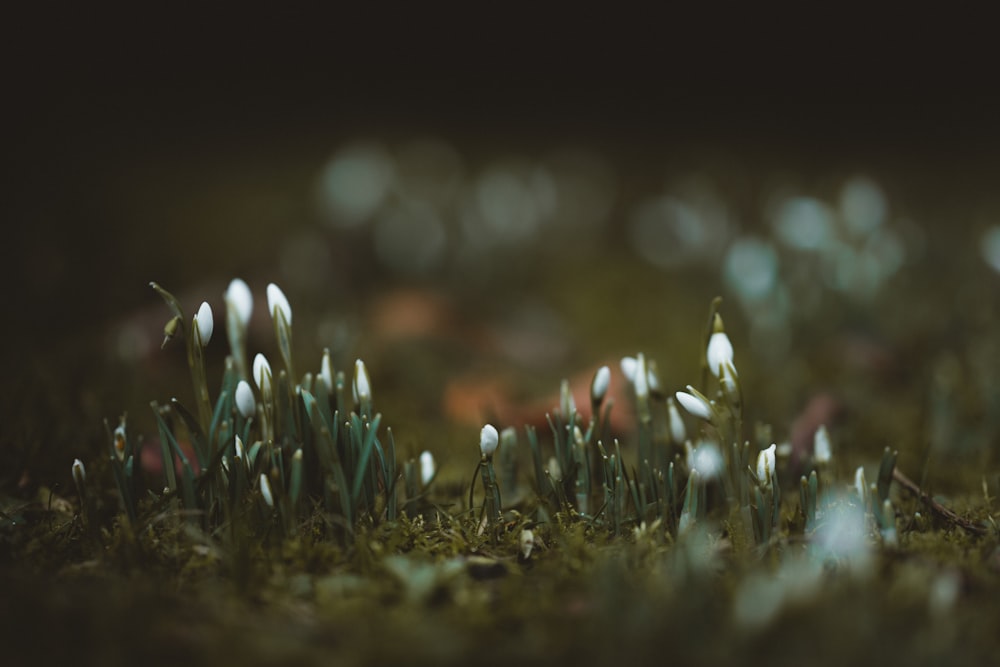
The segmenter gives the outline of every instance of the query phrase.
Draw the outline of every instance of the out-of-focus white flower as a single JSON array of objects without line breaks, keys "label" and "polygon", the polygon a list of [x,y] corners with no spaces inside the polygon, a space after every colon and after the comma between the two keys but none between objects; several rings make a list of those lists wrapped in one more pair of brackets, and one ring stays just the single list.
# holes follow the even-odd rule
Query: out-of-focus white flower
[{"label": "out-of-focus white flower", "polygon": [[362,401],[371,399],[371,386],[367,370],[363,361],[360,358],[355,361],[355,370],[353,386],[354,400],[359,403]]},{"label": "out-of-focus white flower", "polygon": [[636,395],[641,400],[647,399],[649,392],[649,380],[645,358],[643,353],[639,353],[636,358],[636,367],[633,379],[633,383]]},{"label": "out-of-focus white flower", "polygon": [[928,605],[931,615],[939,619],[945,618],[952,610],[961,592],[961,586],[962,582],[960,573],[953,569],[948,569],[937,575],[931,583],[928,598]]},{"label": "out-of-focus white flower", "polygon": [[688,392],[680,391],[675,393],[676,400],[684,409],[692,415],[706,421],[711,421],[712,415],[712,410],[710,405],[707,401],[696,394],[692,386],[687,385]]},{"label": "out-of-focus white flower", "polygon": [[732,363],[730,362],[722,365],[722,374],[720,378],[720,382],[726,394],[730,397],[738,397],[738,392],[739,388],[736,379],[736,371]]},{"label": "out-of-focus white flower", "polygon": [[272,384],[272,375],[271,366],[263,354],[259,353],[254,357],[253,368],[253,379],[263,394],[269,392]]},{"label": "out-of-focus white flower", "polygon": [[267,475],[262,473],[260,476],[260,490],[265,502],[269,507],[274,508],[274,500]]},{"label": "out-of-focus white flower", "polygon": [[432,480],[436,473],[436,464],[433,456],[431,452],[426,450],[421,453],[419,458],[421,482],[423,486],[427,486]]},{"label": "out-of-focus white flower", "polygon": [[711,335],[708,345],[706,355],[707,360],[710,371],[717,377],[720,377],[726,364],[733,365],[733,347],[727,335],[724,332],[718,331]]},{"label": "out-of-focus white flower", "polygon": [[628,382],[633,383],[634,384],[637,366],[637,360],[633,357],[626,356],[621,359],[620,364],[621,370]]},{"label": "out-of-focus white flower", "polygon": [[758,456],[757,463],[757,477],[760,482],[766,486],[770,486],[772,477],[775,473],[776,467],[776,444],[772,444],[771,446],[761,451]]},{"label": "out-of-focus white flower", "polygon": [[321,363],[321,368],[319,376],[328,394],[332,396],[334,389],[334,379],[332,366],[329,349],[325,347]]},{"label": "out-of-focus white flower", "polygon": [[863,466],[859,466],[856,470],[855,475],[855,490],[863,504],[866,503],[868,492],[868,486]]},{"label": "out-of-focus white flower", "polygon": [[203,302],[194,318],[194,323],[198,330],[202,347],[206,347],[210,341],[214,328],[214,319],[211,307],[207,302]]},{"label": "out-of-focus white flower", "polygon": [[568,380],[564,379],[561,381],[560,394],[560,411],[564,418],[568,420],[570,416],[577,413],[577,409],[574,397],[570,388]]},{"label": "out-of-focus white flower", "polygon": [[713,478],[720,474],[723,468],[723,457],[717,445],[709,441],[703,441],[693,448],[689,442],[685,444],[687,463],[689,470],[696,470],[701,477],[707,479]]},{"label": "out-of-focus white flower", "polygon": [[686,429],[682,418],[677,406],[676,402],[673,397],[668,397],[667,401],[669,425],[671,437],[674,443],[679,445],[684,443],[686,439]]},{"label": "out-of-focus white flower", "polygon": [[487,424],[482,427],[480,437],[480,447],[482,456],[488,459],[492,457],[498,446],[499,442],[499,434],[496,428],[492,424]]},{"label": "out-of-focus white flower", "polygon": [[604,399],[609,387],[611,376],[610,370],[608,366],[603,366],[596,371],[591,384],[591,399],[594,404],[600,404]]},{"label": "out-of-focus white flower", "polygon": [[74,460],[71,468],[73,480],[81,491],[82,491],[86,476],[85,468],[83,462],[78,458]]},{"label": "out-of-focus white flower", "polygon": [[830,439],[828,431],[825,425],[821,425],[814,434],[814,459],[816,463],[823,464],[828,463],[832,457],[832,452]]},{"label": "out-of-focus white flower", "polygon": [[521,552],[525,560],[529,558],[535,545],[535,537],[532,530],[527,528],[522,530],[520,537],[520,542]]},{"label": "out-of-focus white flower", "polygon": [[239,278],[234,278],[230,283],[225,293],[225,299],[228,307],[232,309],[240,323],[246,328],[252,315],[253,303],[253,299],[251,291],[246,282]]},{"label": "out-of-focus white flower", "polygon": [[124,417],[113,433],[113,438],[114,450],[116,455],[120,461],[124,461],[127,442]]},{"label": "out-of-focus white flower", "polygon": [[281,289],[275,283],[270,283],[266,289],[266,293],[269,313],[274,317],[276,309],[280,311],[288,325],[292,325],[292,312],[288,301]]},{"label": "out-of-focus white flower", "polygon": [[243,418],[248,419],[254,415],[256,410],[256,405],[253,392],[249,384],[244,380],[240,380],[236,388],[234,398],[237,409]]},{"label": "out-of-focus white flower", "polygon": [[547,465],[547,470],[549,475],[554,481],[559,482],[563,479],[562,469],[557,458],[553,456],[549,458]]}]

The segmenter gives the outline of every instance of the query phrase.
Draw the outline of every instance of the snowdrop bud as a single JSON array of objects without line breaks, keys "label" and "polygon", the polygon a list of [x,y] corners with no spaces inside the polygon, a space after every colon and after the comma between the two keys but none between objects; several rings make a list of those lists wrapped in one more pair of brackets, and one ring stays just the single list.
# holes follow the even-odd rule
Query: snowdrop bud
[{"label": "snowdrop bud", "polygon": [[235,437],[235,457],[241,460],[245,458],[244,447],[242,440],[238,434]]},{"label": "snowdrop bud", "polygon": [[79,490],[82,490],[86,476],[85,468],[83,462],[78,458],[74,460],[71,469],[73,478]]},{"label": "snowdrop bud", "polygon": [[270,283],[266,289],[266,294],[268,305],[268,310],[272,317],[275,317],[275,309],[280,310],[283,316],[285,321],[288,325],[292,325],[292,312],[288,301],[281,289],[275,283]]},{"label": "snowdrop bud", "polygon": [[198,330],[202,347],[206,347],[211,339],[214,327],[214,320],[212,310],[210,306],[207,302],[203,302],[194,318],[194,323]]},{"label": "snowdrop bud", "polygon": [[856,470],[855,477],[855,488],[860,500],[864,503],[866,500],[868,492],[868,486],[863,466],[859,466]]},{"label": "snowdrop bud", "polygon": [[123,461],[125,457],[125,451],[127,442],[126,437],[124,418],[119,425],[115,429],[113,433],[113,438],[114,450],[116,455],[120,461]]},{"label": "snowdrop bud", "polygon": [[363,361],[360,358],[356,360],[353,388],[354,396],[355,401],[360,403],[363,400],[371,400],[371,391],[369,378],[366,367]]},{"label": "snowdrop bud", "polygon": [[709,368],[716,377],[720,377],[723,367],[727,364],[733,364],[733,347],[727,335],[721,331],[717,331],[711,335],[708,345],[706,355]]},{"label": "snowdrop bud", "polygon": [[480,438],[480,447],[482,455],[485,459],[490,459],[493,455],[497,448],[499,443],[499,434],[496,428],[492,424],[487,424],[482,427]]},{"label": "snowdrop bud", "polygon": [[662,389],[656,364],[654,360],[649,360],[646,365],[647,367],[647,382],[649,391],[657,395],[662,395],[661,389]]},{"label": "snowdrop bud", "polygon": [[570,388],[568,380],[562,379],[560,387],[560,411],[564,418],[568,420],[571,415],[577,412],[575,401]]},{"label": "snowdrop bud", "polygon": [[678,391],[675,395],[678,403],[688,412],[692,415],[707,421],[711,421],[712,413],[711,407],[707,401],[694,393],[695,391],[691,385],[687,385],[688,392]]},{"label": "snowdrop bud", "polygon": [[334,389],[334,379],[332,365],[328,348],[324,348],[323,356],[321,364],[321,370],[319,376],[328,394],[332,396]]},{"label": "snowdrop bud", "polygon": [[636,358],[636,366],[633,380],[636,396],[640,399],[646,399],[649,393],[648,374],[645,359],[643,354],[639,353]]},{"label": "snowdrop bud", "polygon": [[721,384],[726,395],[738,401],[738,386],[736,380],[736,371],[731,362],[727,362],[722,367],[722,374],[720,378]]},{"label": "snowdrop bud", "polygon": [[684,443],[686,439],[686,429],[683,420],[673,397],[668,397],[667,401],[669,425],[671,437],[673,442],[678,445]]},{"label": "snowdrop bud", "polygon": [[523,529],[520,536],[520,542],[521,552],[524,558],[528,559],[530,556],[535,544],[535,538],[532,529]]},{"label": "snowdrop bud", "polygon": [[630,383],[634,383],[637,369],[637,360],[632,357],[622,357],[620,364],[621,370],[623,374]]},{"label": "snowdrop bud", "polygon": [[436,472],[436,464],[433,456],[430,451],[425,450],[419,456],[421,484],[427,486],[432,480]]},{"label": "snowdrop bud", "polygon": [[814,458],[817,463],[822,464],[828,463],[832,457],[832,453],[831,444],[828,431],[823,424],[817,430],[814,436]]},{"label": "snowdrop bud", "polygon": [[266,387],[269,392],[272,378],[271,366],[263,354],[259,353],[254,357],[253,368],[253,377],[258,387],[263,393]]},{"label": "snowdrop bud", "polygon": [[772,444],[771,446],[761,451],[758,456],[757,463],[757,477],[760,482],[767,486],[771,485],[772,476],[775,472],[776,462],[776,444]]},{"label": "snowdrop bud", "polygon": [[603,366],[596,371],[591,386],[591,399],[593,404],[598,405],[602,403],[608,390],[611,376],[610,370],[608,366]]},{"label": "snowdrop bud", "polygon": [[557,458],[553,456],[548,459],[547,470],[549,475],[554,481],[559,482],[563,479],[562,469]]},{"label": "snowdrop bud", "polygon": [[225,299],[228,307],[233,310],[238,320],[245,328],[248,324],[252,314],[253,302],[252,292],[246,282],[239,278],[235,278],[230,283],[225,293]]},{"label": "snowdrop bud", "polygon": [[255,414],[256,406],[253,392],[249,384],[244,380],[240,380],[235,391],[235,403],[238,411],[244,419],[248,419]]},{"label": "snowdrop bud", "polygon": [[269,507],[274,508],[274,500],[267,475],[262,473],[260,476],[260,490],[265,502]]}]

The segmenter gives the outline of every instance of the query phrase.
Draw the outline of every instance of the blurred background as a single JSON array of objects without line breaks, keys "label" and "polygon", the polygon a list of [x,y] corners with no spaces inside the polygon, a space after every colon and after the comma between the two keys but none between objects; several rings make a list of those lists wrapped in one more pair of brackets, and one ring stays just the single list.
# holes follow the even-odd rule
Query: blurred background
[{"label": "blurred background", "polygon": [[406,450],[449,448],[489,418],[510,426],[540,417],[563,376],[582,389],[596,367],[642,350],[656,358],[667,390],[696,380],[700,339],[710,298],[721,293],[752,417],[770,421],[778,440],[840,418],[839,440],[873,452],[890,442],[912,441],[917,462],[934,446],[990,461],[997,431],[995,284],[1000,266],[1000,129],[990,41],[973,24],[951,27],[936,17],[861,14],[695,17],[686,12],[608,15],[508,7],[436,13],[381,7],[337,9],[324,16],[181,13],[173,8],[103,16],[84,11],[13,16],[3,30],[5,121],[2,263],[6,289],[2,443],[5,483],[13,484],[26,468],[67,480],[71,456],[94,456],[102,445],[102,420],[128,410],[139,430],[149,430],[148,401],[190,394],[180,347],[158,350],[167,309],[147,285],[153,279],[176,293],[190,313],[205,299],[215,308],[218,332],[209,350],[216,370],[225,354],[222,292],[234,275],[248,280],[259,303],[251,350],[276,354],[263,304],[266,283],[281,284],[294,306],[299,367],[317,366],[324,346],[341,369],[363,355],[372,373],[376,399]]}]

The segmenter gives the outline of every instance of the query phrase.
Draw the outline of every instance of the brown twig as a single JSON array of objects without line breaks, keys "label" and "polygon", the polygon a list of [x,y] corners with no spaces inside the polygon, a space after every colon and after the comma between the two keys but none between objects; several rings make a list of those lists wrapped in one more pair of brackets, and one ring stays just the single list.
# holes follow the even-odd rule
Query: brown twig
[{"label": "brown twig", "polygon": [[934,513],[948,521],[976,535],[983,535],[987,533],[986,528],[961,517],[952,510],[942,505],[933,499],[912,480],[897,468],[893,469],[893,477],[901,486],[924,502]]}]

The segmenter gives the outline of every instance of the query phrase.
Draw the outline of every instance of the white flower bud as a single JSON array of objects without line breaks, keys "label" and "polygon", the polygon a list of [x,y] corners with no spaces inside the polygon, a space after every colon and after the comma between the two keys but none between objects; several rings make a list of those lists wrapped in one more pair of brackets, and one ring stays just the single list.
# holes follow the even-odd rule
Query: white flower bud
[{"label": "white flower bud", "polygon": [[621,371],[629,383],[634,383],[637,369],[637,360],[632,357],[623,357],[620,362]]},{"label": "white flower bud", "polygon": [[225,298],[228,308],[232,309],[240,323],[246,328],[252,315],[253,303],[253,299],[251,291],[246,282],[239,278],[235,278],[230,283],[225,293]]},{"label": "white flower bud", "polygon": [[692,447],[689,441],[685,443],[687,463],[689,470],[696,470],[701,478],[710,479],[720,474],[724,466],[723,457],[717,445],[710,441],[702,441],[696,447]]},{"label": "white flower bud", "polygon": [[549,475],[554,481],[559,482],[563,479],[562,469],[557,458],[553,456],[548,459],[547,470]]},{"label": "white flower bud", "polygon": [[677,407],[676,402],[673,397],[668,397],[667,401],[668,411],[669,426],[672,440],[675,444],[679,445],[684,443],[686,439],[686,429],[681,415]]},{"label": "white flower bud", "polygon": [[274,508],[275,504],[268,478],[266,474],[262,473],[260,476],[260,490],[265,502],[269,507]]},{"label": "white flower bud", "polygon": [[826,464],[832,459],[832,452],[830,439],[828,431],[825,425],[821,425],[814,434],[814,460],[820,464]]},{"label": "white flower bud", "polygon": [[480,447],[482,456],[488,459],[492,457],[498,446],[499,442],[499,434],[496,428],[490,424],[485,424],[481,430],[480,439]]},{"label": "white flower bud", "polygon": [[119,425],[114,429],[113,436],[114,450],[116,455],[120,461],[124,461],[127,442],[124,418]]},{"label": "white flower bud", "polygon": [[326,390],[329,395],[332,395],[334,390],[334,378],[332,365],[329,350],[328,348],[324,348],[319,377],[323,383]]},{"label": "white flower bud", "polygon": [[356,360],[353,386],[354,400],[359,403],[363,400],[371,400],[371,388],[369,378],[366,367],[363,361],[360,358]]},{"label": "white flower bud", "polygon": [[263,394],[266,386],[267,391],[270,391],[272,376],[271,366],[263,354],[259,353],[254,357],[253,368],[253,379]]},{"label": "white flower bud", "polygon": [[594,404],[599,404],[603,402],[609,387],[611,376],[610,370],[608,366],[603,366],[596,371],[591,386],[591,399]]},{"label": "white flower bud", "polygon": [[694,393],[694,388],[688,385],[688,392],[679,391],[675,393],[676,400],[691,415],[707,421],[711,421],[712,415],[711,407],[707,401]]},{"label": "white flower bud", "polygon": [[758,456],[757,463],[757,477],[760,482],[767,486],[771,486],[771,480],[776,468],[776,444],[772,444],[771,446],[761,451]]},{"label": "white flower bud", "polygon": [[647,367],[643,353],[639,353],[636,358],[636,366],[633,381],[635,392],[638,399],[647,399],[649,392],[649,388]]},{"label": "white flower bud", "polygon": [[266,289],[266,294],[268,306],[268,311],[274,319],[276,309],[281,311],[285,321],[288,325],[292,325],[292,312],[288,301],[281,289],[275,283],[270,283]]},{"label": "white flower bud", "polygon": [[245,458],[245,452],[243,443],[241,437],[237,434],[235,437],[235,457],[241,460]]},{"label": "white flower bud", "polygon": [[719,378],[723,368],[726,364],[733,364],[733,347],[727,335],[724,332],[718,331],[711,335],[708,345],[706,355],[707,360],[710,371]]},{"label": "white flower bud", "polygon": [[210,306],[207,302],[203,302],[194,318],[194,324],[198,330],[202,347],[206,347],[211,339],[214,327],[214,320],[212,310]]},{"label": "white flower bud", "polygon": [[522,555],[525,559],[529,558],[535,545],[535,537],[533,531],[530,529],[523,529],[520,536],[520,546]]},{"label": "white flower bud", "polygon": [[725,393],[730,397],[738,400],[738,385],[736,381],[736,371],[731,362],[727,362],[722,367],[722,373],[720,381]]},{"label": "white flower bud", "polygon": [[421,453],[419,458],[421,482],[423,486],[427,486],[432,480],[436,472],[436,464],[433,456],[431,452],[426,450]]},{"label": "white flower bud", "polygon": [[856,470],[855,477],[855,489],[860,499],[863,503],[866,501],[868,492],[868,486],[863,466],[859,466]]},{"label": "white flower bud", "polygon": [[83,462],[78,458],[74,460],[71,469],[73,479],[79,489],[82,489],[86,476],[85,468]]},{"label": "white flower bud", "polygon": [[244,419],[248,419],[254,415],[256,410],[256,405],[253,392],[249,384],[244,380],[240,380],[236,388],[234,398],[237,409]]}]

